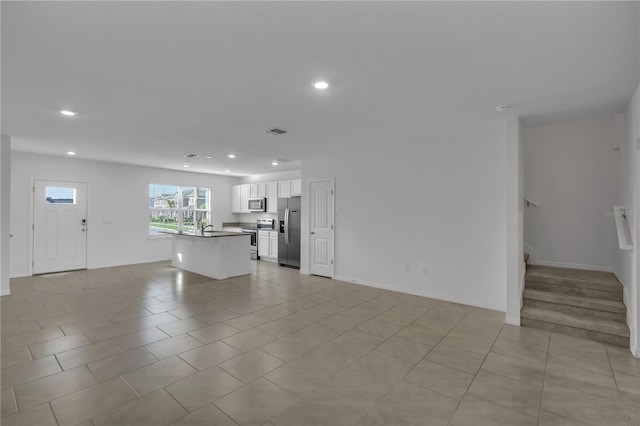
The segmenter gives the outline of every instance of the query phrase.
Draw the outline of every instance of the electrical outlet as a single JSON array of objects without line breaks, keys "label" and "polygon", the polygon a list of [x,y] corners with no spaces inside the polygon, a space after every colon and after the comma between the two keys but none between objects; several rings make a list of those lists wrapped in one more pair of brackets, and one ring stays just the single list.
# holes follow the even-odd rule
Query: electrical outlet
[{"label": "electrical outlet", "polygon": [[409,266],[408,264],[404,264],[403,267],[403,271],[405,272],[409,272]]},{"label": "electrical outlet", "polygon": [[428,271],[426,266],[422,265],[420,268],[420,273],[423,275],[427,275]]}]

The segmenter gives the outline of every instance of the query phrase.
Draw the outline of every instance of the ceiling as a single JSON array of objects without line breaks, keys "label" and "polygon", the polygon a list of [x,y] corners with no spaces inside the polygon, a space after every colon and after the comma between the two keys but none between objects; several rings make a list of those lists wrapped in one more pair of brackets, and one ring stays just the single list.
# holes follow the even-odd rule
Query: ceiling
[{"label": "ceiling", "polygon": [[[420,144],[465,127],[503,119],[495,106],[507,104],[530,123],[545,122],[570,111],[621,111],[639,83],[639,2],[98,2],[2,2],[2,132],[11,135],[14,150],[60,155],[72,149],[77,157],[182,170],[184,154],[197,153],[188,171],[242,175],[298,169],[303,159],[382,147]],[[313,88],[311,82],[325,79],[331,86],[323,92]],[[290,133],[277,137],[263,132],[275,126]],[[62,117],[58,111],[67,108],[78,112],[77,117]],[[293,160],[272,167],[271,162],[277,158]]]}]

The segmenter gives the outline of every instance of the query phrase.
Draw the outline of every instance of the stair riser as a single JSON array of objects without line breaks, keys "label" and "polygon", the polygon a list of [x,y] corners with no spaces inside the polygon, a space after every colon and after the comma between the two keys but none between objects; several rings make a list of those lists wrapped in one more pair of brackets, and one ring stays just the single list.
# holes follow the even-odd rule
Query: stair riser
[{"label": "stair riser", "polygon": [[525,288],[533,289],[564,294],[573,295],[617,301],[622,301],[623,297],[622,293],[590,289],[543,283],[537,282],[526,281]]},{"label": "stair riser", "polygon": [[525,318],[521,318],[521,325],[576,337],[593,340],[599,342],[629,348],[629,338],[620,336],[603,333],[589,330],[581,329],[563,325],[556,324]]},{"label": "stair riser", "polygon": [[623,292],[623,288],[621,284],[611,285],[611,283],[604,283],[588,281],[572,280],[552,277],[532,276],[531,275],[526,277],[526,281],[538,282],[544,284],[562,286],[567,287],[588,289],[604,291],[608,292],[621,293]]},{"label": "stair riser", "polygon": [[523,305],[543,309],[553,310],[559,312],[569,313],[581,315],[586,315],[591,317],[611,320],[626,323],[626,315],[621,313],[615,313],[609,312],[586,308],[578,307],[562,304],[548,302],[532,299],[527,299],[525,296]]}]

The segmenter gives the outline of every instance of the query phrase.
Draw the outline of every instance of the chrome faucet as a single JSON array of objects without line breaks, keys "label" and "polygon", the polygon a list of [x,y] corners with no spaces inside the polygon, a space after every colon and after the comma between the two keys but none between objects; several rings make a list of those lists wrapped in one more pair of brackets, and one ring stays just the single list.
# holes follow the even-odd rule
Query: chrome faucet
[{"label": "chrome faucet", "polygon": [[[201,228],[201,232],[203,233],[207,230],[206,229],[210,227],[213,228],[213,225],[206,225],[205,227],[204,223]],[[213,232],[213,229],[212,230]]]}]

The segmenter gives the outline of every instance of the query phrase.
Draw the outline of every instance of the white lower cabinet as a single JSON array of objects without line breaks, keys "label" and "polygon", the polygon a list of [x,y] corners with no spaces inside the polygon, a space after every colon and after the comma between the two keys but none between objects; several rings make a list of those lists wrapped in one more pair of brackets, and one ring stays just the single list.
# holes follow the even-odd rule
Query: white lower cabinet
[{"label": "white lower cabinet", "polygon": [[258,254],[261,258],[265,258],[270,257],[270,250],[269,231],[258,231]]},{"label": "white lower cabinet", "polygon": [[258,254],[262,260],[273,261],[277,261],[278,253],[278,235],[277,231],[258,231]]},{"label": "white lower cabinet", "polygon": [[270,236],[269,240],[270,244],[270,254],[274,261],[277,261],[278,257],[278,232],[276,231],[270,231]]}]

